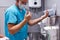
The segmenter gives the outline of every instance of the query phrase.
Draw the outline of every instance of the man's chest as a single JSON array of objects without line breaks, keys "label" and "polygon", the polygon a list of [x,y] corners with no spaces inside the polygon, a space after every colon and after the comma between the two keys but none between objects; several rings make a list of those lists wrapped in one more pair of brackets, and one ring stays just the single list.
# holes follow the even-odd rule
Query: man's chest
[{"label": "man's chest", "polygon": [[21,11],[23,12],[18,12],[16,16],[17,17],[17,21],[20,22],[24,19],[25,15],[25,12]]}]

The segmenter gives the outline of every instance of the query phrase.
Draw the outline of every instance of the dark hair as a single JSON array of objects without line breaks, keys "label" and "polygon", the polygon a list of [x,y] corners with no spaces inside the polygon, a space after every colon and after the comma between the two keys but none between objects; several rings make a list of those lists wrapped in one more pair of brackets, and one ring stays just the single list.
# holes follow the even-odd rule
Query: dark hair
[{"label": "dark hair", "polygon": [[19,2],[19,0],[16,0],[16,2]]}]

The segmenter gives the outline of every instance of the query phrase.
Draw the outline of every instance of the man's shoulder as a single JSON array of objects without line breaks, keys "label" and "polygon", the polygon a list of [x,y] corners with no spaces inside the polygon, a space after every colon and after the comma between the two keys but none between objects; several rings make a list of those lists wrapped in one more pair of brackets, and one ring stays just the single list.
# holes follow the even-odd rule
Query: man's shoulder
[{"label": "man's shoulder", "polygon": [[5,12],[5,14],[11,14],[9,13],[16,14],[17,16],[17,11],[15,5],[13,5],[8,8],[7,9]]},{"label": "man's shoulder", "polygon": [[10,6],[9,8],[7,8],[6,12],[9,11],[15,12],[16,10],[15,5]]}]

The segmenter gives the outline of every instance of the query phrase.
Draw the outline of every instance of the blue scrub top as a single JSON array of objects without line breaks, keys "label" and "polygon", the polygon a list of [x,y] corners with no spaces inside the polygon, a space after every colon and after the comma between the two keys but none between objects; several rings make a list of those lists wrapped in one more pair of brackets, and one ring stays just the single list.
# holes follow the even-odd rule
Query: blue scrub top
[{"label": "blue scrub top", "polygon": [[27,36],[28,24],[26,23],[17,33],[13,34],[13,35],[9,33],[8,28],[8,23],[12,23],[17,25],[18,24],[23,21],[26,11],[24,8],[21,10],[15,5],[13,5],[7,9],[5,13],[5,35],[11,39],[9,40],[24,40]]}]

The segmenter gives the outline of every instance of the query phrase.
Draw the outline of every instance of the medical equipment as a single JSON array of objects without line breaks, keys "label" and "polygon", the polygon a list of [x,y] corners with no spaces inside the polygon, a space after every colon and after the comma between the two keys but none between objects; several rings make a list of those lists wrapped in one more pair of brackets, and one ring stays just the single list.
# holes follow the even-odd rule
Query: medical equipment
[{"label": "medical equipment", "polygon": [[41,6],[41,0],[28,0],[28,3],[29,7],[36,8],[42,7]]}]

